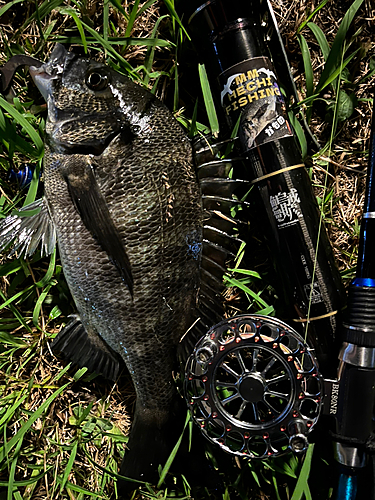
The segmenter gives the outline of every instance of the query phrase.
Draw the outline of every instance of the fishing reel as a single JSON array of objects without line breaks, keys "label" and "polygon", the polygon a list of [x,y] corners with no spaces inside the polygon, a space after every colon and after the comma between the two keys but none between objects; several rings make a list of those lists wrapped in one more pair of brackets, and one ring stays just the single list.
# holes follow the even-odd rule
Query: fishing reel
[{"label": "fishing reel", "polygon": [[225,451],[239,456],[254,459],[262,459],[279,456],[291,450],[297,453],[303,453],[308,447],[307,436],[317,422],[321,411],[324,392],[324,381],[318,370],[317,361],[300,335],[285,323],[277,319],[258,315],[239,315],[213,326],[197,344],[186,365],[185,384],[185,395],[194,420],[206,437]]}]

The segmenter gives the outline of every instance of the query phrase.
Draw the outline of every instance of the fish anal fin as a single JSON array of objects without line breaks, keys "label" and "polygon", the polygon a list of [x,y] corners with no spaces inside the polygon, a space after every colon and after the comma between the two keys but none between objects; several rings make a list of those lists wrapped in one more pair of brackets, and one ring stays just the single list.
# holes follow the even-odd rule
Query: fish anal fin
[{"label": "fish anal fin", "polygon": [[238,227],[239,225],[243,226],[242,222],[235,219],[218,211],[206,211],[204,215],[204,225],[207,226],[216,228],[229,234],[233,235],[237,233],[239,229]]},{"label": "fish anal fin", "polygon": [[[231,217],[231,210],[236,207],[248,207],[249,203],[233,199],[222,197],[221,196],[207,195],[203,194],[202,197],[203,206],[205,210],[216,211],[222,212],[223,214],[227,214]],[[236,217],[237,218],[239,214],[237,214]]]},{"label": "fish anal fin", "polygon": [[203,229],[203,238],[208,241],[217,245],[219,245],[229,252],[236,254],[240,247],[243,242],[240,238],[238,238],[216,228],[205,225]]},{"label": "fish anal fin", "polygon": [[58,352],[65,361],[71,362],[80,368],[87,367],[90,372],[99,374],[108,379],[114,381],[118,375],[120,364],[119,358],[115,352],[111,350],[98,334],[92,332],[88,332],[82,323],[78,315],[73,315],[72,318],[53,340],[51,347],[53,352]]},{"label": "fish anal fin", "polygon": [[203,242],[203,255],[204,255],[213,260],[223,267],[225,267],[226,262],[230,259],[233,260],[235,259],[236,255],[229,250],[223,247],[208,240],[204,239]]}]

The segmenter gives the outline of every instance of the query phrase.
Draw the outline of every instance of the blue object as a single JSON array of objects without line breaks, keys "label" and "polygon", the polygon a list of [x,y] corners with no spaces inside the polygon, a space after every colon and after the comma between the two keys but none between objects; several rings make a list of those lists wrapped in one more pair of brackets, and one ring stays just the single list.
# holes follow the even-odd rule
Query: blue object
[{"label": "blue object", "polygon": [[355,286],[366,287],[375,287],[375,279],[369,278],[363,278],[357,277],[359,278],[355,278],[352,282],[351,285]]},{"label": "blue object", "polygon": [[354,500],[356,496],[357,492],[357,476],[348,475],[342,473],[339,477],[337,492],[335,500]]},{"label": "blue object", "polygon": [[13,169],[10,170],[9,177],[9,181],[13,183],[17,183],[20,188],[22,189],[26,187],[31,183],[33,175],[34,167],[25,166],[24,168],[18,171],[18,172]]}]

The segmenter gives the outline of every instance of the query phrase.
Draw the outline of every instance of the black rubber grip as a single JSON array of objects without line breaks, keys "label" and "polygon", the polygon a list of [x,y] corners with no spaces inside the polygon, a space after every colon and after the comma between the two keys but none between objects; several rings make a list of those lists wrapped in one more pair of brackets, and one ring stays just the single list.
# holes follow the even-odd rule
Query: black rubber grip
[{"label": "black rubber grip", "polygon": [[348,308],[346,318],[344,321],[342,336],[343,341],[366,347],[375,347],[375,287],[358,286],[352,285],[349,288]]}]

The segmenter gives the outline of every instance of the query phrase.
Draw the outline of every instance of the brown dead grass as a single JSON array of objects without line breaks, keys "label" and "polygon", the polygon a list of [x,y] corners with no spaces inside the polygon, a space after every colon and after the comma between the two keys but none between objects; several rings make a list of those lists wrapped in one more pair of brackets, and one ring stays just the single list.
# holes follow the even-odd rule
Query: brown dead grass
[{"label": "brown dead grass", "polygon": [[[334,186],[334,200],[327,218],[327,226],[340,270],[348,270],[356,266],[358,238],[355,228],[356,224],[360,224],[364,198],[368,157],[368,144],[371,130],[372,110],[372,102],[361,101],[361,99],[372,99],[374,90],[375,76],[354,88],[359,101],[354,113],[350,119],[339,125],[338,132],[328,159],[329,163],[328,174],[319,165],[317,161],[314,162],[313,177],[317,195],[322,197],[323,191],[319,186],[323,186],[326,175],[328,176],[328,188]],[[303,98],[305,85],[303,73],[303,65],[296,33],[307,11],[312,12],[318,5],[319,1],[295,0],[273,0],[273,4],[290,60],[298,90]],[[351,32],[361,29],[356,43],[361,45],[363,59],[358,63],[356,83],[369,71],[369,59],[375,55],[375,40],[373,35],[375,26],[375,4],[370,0],[366,0],[355,18]],[[342,19],[352,2],[347,0],[338,2],[330,2],[312,19],[323,31],[330,46]],[[316,84],[324,62],[319,46],[310,30],[305,28],[303,34],[309,44]],[[311,129],[322,146],[327,141],[330,131],[330,125],[320,116],[315,113],[312,118]],[[333,97],[332,91],[326,91],[325,97]],[[327,160],[327,154],[322,159]]]}]

